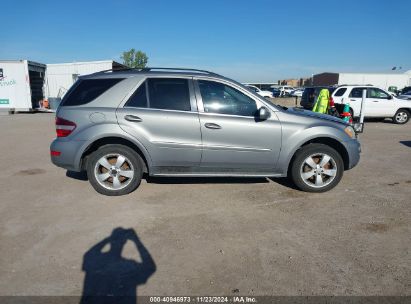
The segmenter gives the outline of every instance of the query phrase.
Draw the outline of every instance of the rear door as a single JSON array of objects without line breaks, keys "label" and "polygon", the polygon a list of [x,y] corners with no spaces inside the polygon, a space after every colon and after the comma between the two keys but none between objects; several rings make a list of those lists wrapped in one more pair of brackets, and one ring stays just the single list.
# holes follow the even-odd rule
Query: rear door
[{"label": "rear door", "polygon": [[136,138],[149,152],[154,168],[153,173],[171,173],[176,170],[181,172],[191,167],[199,166],[201,158],[201,136],[199,120],[191,78],[177,77],[151,77],[142,80],[133,94],[128,98],[123,107],[118,108],[117,113],[118,122],[121,128]]},{"label": "rear door", "polygon": [[[367,87],[353,87],[349,93],[348,98],[344,98],[342,103],[347,104],[348,102],[351,108],[352,108],[354,112],[354,116],[356,117],[360,116],[363,90],[367,90]],[[366,100],[365,111],[365,116],[372,116],[372,112]]]},{"label": "rear door", "polygon": [[220,80],[207,80],[199,79],[195,81],[196,95],[198,102],[200,120],[203,143],[203,151],[201,165],[202,170],[206,172],[215,172],[231,174],[240,173],[261,174],[274,172],[281,147],[281,124],[273,111],[269,119],[260,122],[256,117],[256,112],[263,104],[257,99],[252,98],[247,91]]}]

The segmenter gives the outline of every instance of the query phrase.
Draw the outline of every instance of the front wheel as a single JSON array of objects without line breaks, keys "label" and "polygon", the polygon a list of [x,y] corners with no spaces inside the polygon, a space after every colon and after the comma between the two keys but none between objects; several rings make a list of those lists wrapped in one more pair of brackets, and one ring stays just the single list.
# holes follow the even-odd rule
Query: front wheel
[{"label": "front wheel", "polygon": [[303,191],[312,192],[325,192],[335,187],[339,182],[343,176],[344,166],[342,158],[339,153],[327,145],[321,144],[309,144],[298,151],[291,166],[291,178],[297,187]]},{"label": "front wheel", "polygon": [[407,123],[410,117],[410,115],[409,111],[403,109],[399,109],[396,113],[393,118],[393,122],[396,124],[403,124]]},{"label": "front wheel", "polygon": [[143,173],[143,164],[139,155],[129,147],[121,145],[107,145],[100,148],[96,151],[92,153],[87,161],[87,173],[90,183],[96,191],[104,195],[113,196],[125,195],[135,190],[139,185],[141,181]]}]

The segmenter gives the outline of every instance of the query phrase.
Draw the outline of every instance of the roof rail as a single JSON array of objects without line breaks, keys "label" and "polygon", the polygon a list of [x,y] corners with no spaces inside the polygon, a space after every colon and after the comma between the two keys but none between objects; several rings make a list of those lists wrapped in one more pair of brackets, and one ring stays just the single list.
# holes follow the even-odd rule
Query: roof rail
[{"label": "roof rail", "polygon": [[340,86],[375,86],[372,84],[339,84],[341,85],[337,85]]},{"label": "roof rail", "polygon": [[124,67],[126,68],[121,68],[109,69],[97,72],[96,74],[111,72],[132,71],[140,72],[159,71],[172,71],[185,72],[183,71],[192,72],[196,72],[211,75],[220,75],[206,70],[187,68],[174,68],[164,67],[166,68],[160,67],[154,67],[136,68],[132,68]]},{"label": "roof rail", "polygon": [[159,67],[146,67],[139,70],[144,71],[160,70],[171,71],[185,71],[194,72],[198,72],[206,74],[212,74],[214,75],[217,74],[206,70],[197,69],[187,68],[171,68],[165,67],[167,68]]}]

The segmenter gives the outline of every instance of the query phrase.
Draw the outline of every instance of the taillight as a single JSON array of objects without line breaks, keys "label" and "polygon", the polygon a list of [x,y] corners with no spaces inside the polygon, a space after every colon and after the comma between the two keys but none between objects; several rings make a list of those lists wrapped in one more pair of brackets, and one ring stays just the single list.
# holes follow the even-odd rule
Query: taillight
[{"label": "taillight", "polygon": [[330,107],[334,107],[335,104],[333,99],[334,98],[330,97]]},{"label": "taillight", "polygon": [[56,126],[56,129],[57,137],[66,137],[72,133],[76,127],[76,125],[74,122],[58,117],[57,116],[55,122]]}]

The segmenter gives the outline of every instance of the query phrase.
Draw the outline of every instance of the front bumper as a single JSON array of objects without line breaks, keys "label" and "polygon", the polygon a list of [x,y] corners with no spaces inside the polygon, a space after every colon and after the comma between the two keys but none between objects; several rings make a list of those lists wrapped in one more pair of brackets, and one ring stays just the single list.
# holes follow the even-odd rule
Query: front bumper
[{"label": "front bumper", "polygon": [[361,145],[359,141],[355,139],[353,139],[346,142],[345,141],[345,145],[347,149],[349,160],[348,168],[346,169],[350,169],[354,167],[359,163],[361,151]]},{"label": "front bumper", "polygon": [[86,141],[67,140],[65,139],[56,138],[51,144],[50,151],[56,151],[60,152],[60,156],[51,155],[51,160],[53,164],[59,167],[72,171],[81,172],[81,157],[84,145],[85,145]]}]

